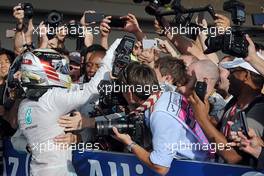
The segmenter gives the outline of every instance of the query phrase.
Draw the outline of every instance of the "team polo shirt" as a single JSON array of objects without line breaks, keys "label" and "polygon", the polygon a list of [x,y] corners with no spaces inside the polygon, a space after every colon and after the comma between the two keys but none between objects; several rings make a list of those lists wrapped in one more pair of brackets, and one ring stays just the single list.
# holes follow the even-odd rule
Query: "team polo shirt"
[{"label": "team polo shirt", "polygon": [[164,92],[154,106],[153,112],[150,112],[150,110],[145,111],[145,121],[146,125],[150,128],[152,135],[152,140],[153,150],[150,155],[150,159],[152,163],[162,166],[166,167],[170,167],[171,163],[174,158],[179,159],[184,159],[199,160],[203,161],[208,159],[208,151],[199,150],[191,145],[200,143],[196,135],[189,130],[187,130],[184,126],[179,120],[179,115],[188,115],[188,112],[182,113],[184,111],[188,111],[191,109],[182,109],[181,103],[183,96],[176,92]]}]

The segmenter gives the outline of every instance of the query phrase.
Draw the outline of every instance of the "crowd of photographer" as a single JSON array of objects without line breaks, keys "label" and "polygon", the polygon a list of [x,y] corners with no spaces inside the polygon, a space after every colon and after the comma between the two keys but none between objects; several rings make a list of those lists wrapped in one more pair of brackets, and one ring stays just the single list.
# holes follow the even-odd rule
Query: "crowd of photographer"
[{"label": "crowd of photographer", "polygon": [[[183,35],[174,33],[172,26],[157,9],[169,3],[181,26],[183,22],[180,13],[175,13],[182,5],[169,1],[151,1],[146,8],[146,12],[156,17],[153,26],[158,38],[150,39],[142,30],[135,15],[130,13],[121,17],[106,16],[95,11],[86,11],[80,20],[72,20],[67,23],[63,20],[63,14],[53,9],[38,26],[38,41],[32,41],[35,34],[33,6],[28,3],[21,3],[13,8],[13,16],[17,21],[14,42],[14,52],[1,48],[0,53],[0,80],[1,100],[0,104],[1,128],[1,140],[5,137],[12,137],[11,141],[17,150],[26,150],[33,155],[30,167],[31,175],[67,175],[75,172],[71,164],[71,150],[65,149],[41,152],[36,146],[41,143],[54,145],[65,144],[91,143],[94,149],[134,153],[142,162],[161,175],[168,173],[173,159],[184,159],[246,165],[264,170],[264,118],[264,100],[262,92],[264,81],[264,46],[253,41],[250,37],[231,25],[231,19],[221,14],[215,14],[211,5],[197,11],[208,11],[214,19],[213,27],[219,30],[216,37],[210,37],[203,32]],[[121,36],[112,43],[108,42],[113,28],[130,34],[127,36]],[[201,12],[196,20],[196,26],[207,30],[209,25]],[[68,38],[76,39],[76,51],[68,51],[65,44]],[[243,19],[232,16],[234,24],[243,24]],[[224,7],[228,12],[237,9],[225,3]],[[222,50],[226,55],[221,59],[218,50]],[[100,44],[93,43],[98,36]]]}]

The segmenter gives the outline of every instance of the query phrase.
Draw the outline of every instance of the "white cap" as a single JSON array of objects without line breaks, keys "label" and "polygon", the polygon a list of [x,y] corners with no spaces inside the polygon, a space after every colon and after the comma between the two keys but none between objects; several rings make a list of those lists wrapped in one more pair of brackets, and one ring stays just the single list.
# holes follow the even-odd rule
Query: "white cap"
[{"label": "white cap", "polygon": [[[240,67],[245,69],[251,71],[260,75],[260,73],[251,66],[251,64],[246,61],[242,58],[236,58],[232,61],[223,62],[221,65],[222,67],[227,69]],[[262,56],[258,51],[257,54],[260,58],[264,60],[264,56]]]}]

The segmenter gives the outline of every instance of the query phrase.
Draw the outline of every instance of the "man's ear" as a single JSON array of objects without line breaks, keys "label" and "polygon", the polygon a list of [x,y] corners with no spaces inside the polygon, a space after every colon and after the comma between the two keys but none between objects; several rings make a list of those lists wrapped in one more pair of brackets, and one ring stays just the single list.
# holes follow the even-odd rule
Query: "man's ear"
[{"label": "man's ear", "polygon": [[173,83],[173,77],[170,75],[166,75],[165,78],[166,81],[171,84]]},{"label": "man's ear", "polygon": [[134,94],[133,94],[131,90],[129,89],[127,93],[129,101],[129,102],[134,103],[136,103]]},{"label": "man's ear", "polygon": [[247,82],[251,80],[252,80],[251,77],[250,71],[246,71],[246,74],[243,80],[243,81]]},{"label": "man's ear", "polygon": [[203,80],[208,86],[209,82],[208,84],[209,80],[208,78],[203,78]]},{"label": "man's ear", "polygon": [[245,83],[252,86],[252,87],[256,88],[255,84],[253,83],[252,76],[250,72],[251,71],[247,71],[245,76],[243,80],[244,82]]}]

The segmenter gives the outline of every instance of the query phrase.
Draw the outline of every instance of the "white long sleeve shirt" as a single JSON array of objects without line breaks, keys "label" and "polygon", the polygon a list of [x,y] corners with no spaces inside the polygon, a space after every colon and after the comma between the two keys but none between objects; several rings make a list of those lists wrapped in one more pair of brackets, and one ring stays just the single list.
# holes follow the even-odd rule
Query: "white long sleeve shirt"
[{"label": "white long sleeve shirt", "polygon": [[[120,41],[118,38],[112,45],[107,52],[100,67],[95,75],[90,81],[89,83],[83,84],[82,88],[78,85],[74,85],[71,89],[55,88],[50,89],[37,101],[33,101],[28,99],[24,99],[19,106],[18,117],[19,129],[26,138],[32,150],[31,174],[40,176],[49,175],[49,176],[56,175],[70,175],[74,174],[71,168],[71,150],[49,150],[48,145],[54,146],[53,139],[57,136],[64,133],[64,128],[60,127],[57,121],[58,121],[59,117],[66,114],[87,102],[91,96],[98,93],[97,86],[102,79],[109,79],[109,71],[111,71],[114,56],[114,52]],[[42,149],[46,144],[46,149],[42,151]]]}]

